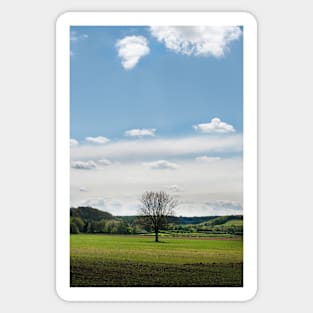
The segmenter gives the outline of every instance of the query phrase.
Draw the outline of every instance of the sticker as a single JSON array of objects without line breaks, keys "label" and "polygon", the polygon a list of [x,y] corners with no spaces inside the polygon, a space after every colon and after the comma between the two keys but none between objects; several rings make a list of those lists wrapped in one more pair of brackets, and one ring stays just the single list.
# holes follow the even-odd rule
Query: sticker
[{"label": "sticker", "polygon": [[251,299],[257,292],[257,26],[253,15],[241,12],[70,12],[59,16],[56,25],[56,288],[61,299],[72,301],[245,301]]}]

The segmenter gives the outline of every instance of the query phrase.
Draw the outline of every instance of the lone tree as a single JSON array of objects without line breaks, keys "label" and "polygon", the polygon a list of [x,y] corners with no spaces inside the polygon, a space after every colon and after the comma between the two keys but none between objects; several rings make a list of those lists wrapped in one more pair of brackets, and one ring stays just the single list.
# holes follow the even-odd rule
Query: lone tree
[{"label": "lone tree", "polygon": [[162,191],[158,192],[149,191],[143,193],[140,199],[142,206],[139,211],[139,214],[142,220],[145,224],[150,226],[153,230],[155,234],[155,242],[158,242],[158,235],[161,228],[167,224],[167,218],[174,215],[174,209],[177,205],[177,201],[170,195]]}]

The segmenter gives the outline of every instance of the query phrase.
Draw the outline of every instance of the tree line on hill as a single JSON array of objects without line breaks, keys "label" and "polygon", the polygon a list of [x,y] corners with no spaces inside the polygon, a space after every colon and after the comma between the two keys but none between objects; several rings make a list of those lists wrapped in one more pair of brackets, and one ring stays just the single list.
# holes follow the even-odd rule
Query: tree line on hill
[{"label": "tree line on hill", "polygon": [[[113,216],[112,214],[90,207],[79,207],[70,209],[70,234],[87,233],[122,234],[138,234],[149,233],[154,231],[152,227],[149,223],[145,223],[140,216]],[[236,235],[242,235],[243,231],[243,225],[237,223],[237,224],[228,226],[226,223],[230,221],[243,221],[243,215],[229,215],[227,216],[209,216],[195,217],[169,216],[166,223],[161,227],[160,231],[165,231],[173,233],[224,233]]]},{"label": "tree line on hill", "polygon": [[89,207],[80,207],[76,208],[70,208],[70,230],[71,234],[84,233],[98,233],[121,234],[134,233],[135,228],[132,225],[120,218],[115,217],[111,214],[107,212],[101,211],[97,209]]}]

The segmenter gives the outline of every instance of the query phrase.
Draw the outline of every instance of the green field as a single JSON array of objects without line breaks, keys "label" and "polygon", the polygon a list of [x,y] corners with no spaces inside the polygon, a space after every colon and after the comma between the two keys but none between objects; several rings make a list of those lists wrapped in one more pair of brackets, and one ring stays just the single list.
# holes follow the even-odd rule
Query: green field
[{"label": "green field", "polygon": [[133,235],[76,234],[70,236],[71,254],[71,279],[70,283],[71,287],[86,286],[174,286],[243,286],[243,243],[241,238],[179,238],[161,237],[159,244],[153,241],[153,237]]},{"label": "green field", "polygon": [[230,220],[223,224],[223,226],[243,226],[243,221],[241,220]]}]

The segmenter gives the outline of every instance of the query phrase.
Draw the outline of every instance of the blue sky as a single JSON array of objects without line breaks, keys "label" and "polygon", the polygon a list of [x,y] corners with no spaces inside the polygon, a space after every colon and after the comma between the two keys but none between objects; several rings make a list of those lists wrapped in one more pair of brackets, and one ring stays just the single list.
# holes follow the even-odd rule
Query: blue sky
[{"label": "blue sky", "polygon": [[[242,132],[242,37],[235,41],[231,42],[225,56],[218,58],[211,56],[189,56],[176,53],[170,50],[150,34],[148,27],[72,27],[71,31],[80,39],[71,42],[72,55],[71,60],[71,137],[81,140],[88,136],[97,136],[101,134],[106,137],[113,138],[121,138],[125,130],[133,128],[156,128],[159,136],[182,136],[195,133],[191,125],[207,122],[212,118],[219,117],[224,121],[234,126],[238,132]],[[124,70],[117,52],[116,41],[128,35],[145,36],[149,42],[150,53],[140,59],[137,65],[132,70]]]},{"label": "blue sky", "polygon": [[178,215],[217,215],[242,213],[242,146],[243,108],[243,53],[242,49],[243,29],[236,26],[214,27],[176,27],[172,26],[136,27],[85,27],[71,27],[70,53],[71,167],[71,206],[88,205],[119,215],[137,214],[139,195],[146,190],[166,190],[179,199]]}]

